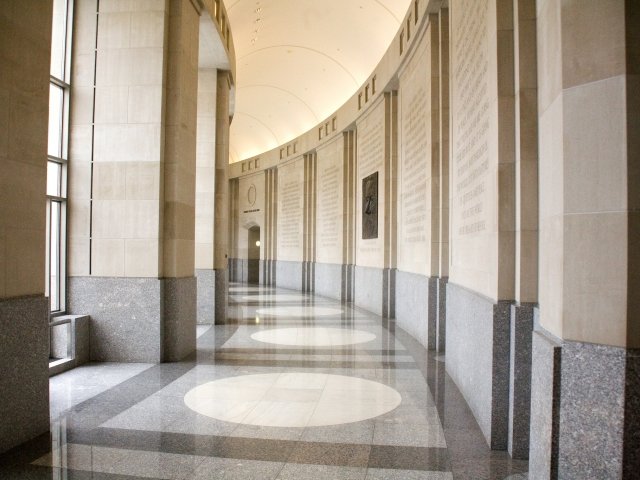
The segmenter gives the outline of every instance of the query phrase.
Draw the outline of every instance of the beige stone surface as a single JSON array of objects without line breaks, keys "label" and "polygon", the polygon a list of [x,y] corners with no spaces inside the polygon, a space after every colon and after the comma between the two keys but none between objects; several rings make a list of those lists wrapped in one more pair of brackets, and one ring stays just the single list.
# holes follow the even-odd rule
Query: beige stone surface
[{"label": "beige stone surface", "polygon": [[440,199],[439,184],[439,117],[438,34],[437,17],[432,17],[428,28],[399,76],[399,95],[398,200],[398,250],[397,268],[404,271],[426,275],[437,274],[439,251],[439,203]]},{"label": "beige stone surface", "polygon": [[300,157],[295,160],[282,165],[278,169],[277,217],[277,259],[288,261],[303,261],[303,205],[304,183],[304,159]]},{"label": "beige stone surface", "polygon": [[510,264],[499,264],[499,253],[514,255],[508,240],[514,236],[507,209],[513,209],[513,176],[505,165],[513,161],[512,147],[514,139],[509,137],[509,127],[513,128],[513,118],[501,119],[513,105],[513,91],[509,84],[508,70],[504,66],[498,67],[498,58],[506,61],[509,54],[508,39],[497,27],[499,21],[501,29],[508,27],[508,15],[501,11],[496,14],[496,0],[469,1],[461,0],[450,3],[451,33],[451,136],[450,271],[449,280],[495,300],[513,295],[513,278],[509,278]]},{"label": "beige stone surface", "polygon": [[341,264],[343,260],[343,238],[344,224],[347,214],[344,207],[344,140],[341,136],[317,149],[317,192],[316,213],[317,217],[316,230],[316,261],[320,263],[330,263]]},{"label": "beige stone surface", "polygon": [[213,269],[214,254],[214,213],[215,191],[215,139],[216,125],[215,121],[216,103],[216,90],[217,74],[216,70],[206,69],[198,69],[198,78],[197,119],[196,144],[196,192],[195,215],[195,269]]},{"label": "beige stone surface", "polygon": [[260,227],[260,239],[261,243],[260,252],[260,258],[264,258],[265,222],[265,177],[264,172],[259,172],[255,174],[243,177],[238,181],[238,208],[237,231],[236,254],[238,258],[248,258],[249,227]]},{"label": "beige stone surface", "polygon": [[[2,170],[0,177],[0,298],[6,298],[44,293],[46,220],[45,205],[49,83],[51,28],[51,3],[36,7],[35,3],[10,1],[3,4],[0,19],[0,58],[2,72],[0,77],[0,163]],[[30,14],[29,9],[39,8],[38,14]]]},{"label": "beige stone surface", "polygon": [[[357,155],[356,196],[355,200],[356,210],[356,253],[355,264],[361,266],[383,268],[385,259],[385,200],[385,144],[388,140],[385,135],[385,102],[383,96],[357,121]],[[374,172],[378,172],[378,237],[373,239],[362,239],[362,180]]]},{"label": "beige stone surface", "polygon": [[625,2],[617,0],[602,0],[585,5],[582,0],[565,0],[561,2],[562,36],[562,80],[563,89],[621,75],[626,71],[625,18]]}]

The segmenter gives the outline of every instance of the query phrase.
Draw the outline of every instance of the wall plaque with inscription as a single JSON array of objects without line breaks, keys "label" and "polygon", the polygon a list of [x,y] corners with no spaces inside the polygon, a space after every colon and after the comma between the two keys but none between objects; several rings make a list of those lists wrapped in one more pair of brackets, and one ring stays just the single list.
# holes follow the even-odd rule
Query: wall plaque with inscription
[{"label": "wall plaque with inscription", "polygon": [[378,171],[362,179],[362,239],[373,239],[378,237]]}]

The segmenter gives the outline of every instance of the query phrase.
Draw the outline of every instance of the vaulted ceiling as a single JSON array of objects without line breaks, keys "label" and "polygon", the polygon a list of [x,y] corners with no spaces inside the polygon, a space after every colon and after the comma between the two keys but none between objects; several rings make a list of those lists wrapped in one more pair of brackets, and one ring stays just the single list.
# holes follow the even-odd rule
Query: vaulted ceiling
[{"label": "vaulted ceiling", "polygon": [[232,162],[242,160],[269,150],[287,142],[310,129],[328,117],[358,90],[379,62],[397,31],[412,0],[225,0],[235,45],[236,61],[236,82],[235,111],[230,133],[230,156]]}]

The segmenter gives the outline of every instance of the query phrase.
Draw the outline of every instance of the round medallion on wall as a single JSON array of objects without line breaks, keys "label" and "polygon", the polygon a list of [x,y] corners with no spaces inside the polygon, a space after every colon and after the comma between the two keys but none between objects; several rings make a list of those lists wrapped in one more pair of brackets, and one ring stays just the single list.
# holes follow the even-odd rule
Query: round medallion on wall
[{"label": "round medallion on wall", "polygon": [[247,192],[247,199],[250,206],[252,206],[255,204],[257,195],[256,192],[256,188],[254,184],[251,184]]}]

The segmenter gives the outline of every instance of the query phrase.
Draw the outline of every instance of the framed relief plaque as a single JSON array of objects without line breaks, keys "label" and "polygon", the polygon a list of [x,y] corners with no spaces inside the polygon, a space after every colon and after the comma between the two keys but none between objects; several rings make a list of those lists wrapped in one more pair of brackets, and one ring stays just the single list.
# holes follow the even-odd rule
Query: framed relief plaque
[{"label": "framed relief plaque", "polygon": [[371,239],[378,238],[378,172],[376,172],[362,179],[362,239]]}]

